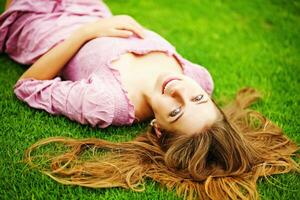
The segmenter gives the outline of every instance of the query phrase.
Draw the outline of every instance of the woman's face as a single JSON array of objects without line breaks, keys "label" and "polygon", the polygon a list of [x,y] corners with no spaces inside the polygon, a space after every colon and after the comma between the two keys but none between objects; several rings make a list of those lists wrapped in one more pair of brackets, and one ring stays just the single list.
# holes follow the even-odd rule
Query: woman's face
[{"label": "woman's face", "polygon": [[192,79],[182,74],[171,74],[161,74],[156,81],[154,91],[150,101],[152,109],[154,113],[158,127],[170,131],[188,134],[199,133],[202,129],[211,125],[218,119],[219,112],[207,93],[202,88],[199,84]]}]

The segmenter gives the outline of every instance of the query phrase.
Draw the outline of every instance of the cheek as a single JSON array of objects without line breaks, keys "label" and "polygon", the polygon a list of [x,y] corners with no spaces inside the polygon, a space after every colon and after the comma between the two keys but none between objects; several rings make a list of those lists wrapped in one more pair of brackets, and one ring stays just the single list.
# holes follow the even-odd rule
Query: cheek
[{"label": "cheek", "polygon": [[155,108],[153,109],[155,113],[162,115],[164,115],[168,112],[169,108],[167,103],[166,105],[166,102],[162,102],[164,101],[161,102],[157,102],[157,104]]},{"label": "cheek", "polygon": [[189,78],[189,79],[186,80],[186,84],[185,85],[187,89],[188,87],[189,91],[194,92],[205,92],[205,90],[194,80]]},{"label": "cheek", "polygon": [[163,118],[165,118],[167,116],[171,109],[172,101],[166,98],[160,96],[153,99],[152,109],[156,117]]}]

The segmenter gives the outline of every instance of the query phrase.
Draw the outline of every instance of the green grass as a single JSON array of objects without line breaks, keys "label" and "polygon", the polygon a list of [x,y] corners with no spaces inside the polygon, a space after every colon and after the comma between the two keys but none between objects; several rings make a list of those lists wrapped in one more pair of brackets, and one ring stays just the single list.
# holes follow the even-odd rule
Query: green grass
[{"label": "green grass", "polygon": [[[215,84],[214,98],[220,102],[231,99],[238,89],[245,86],[250,86],[256,88],[262,92],[264,96],[263,101],[258,102],[254,107],[280,126],[291,139],[300,145],[300,77],[300,1],[258,0],[221,1],[199,0],[161,0],[157,1],[151,0],[144,1],[134,0],[110,0],[106,2],[114,14],[129,14],[146,27],[159,33],[174,45],[179,53],[188,60],[203,65],[210,71],[214,78]],[[11,88],[25,69],[10,59],[7,55],[1,54],[0,59],[0,194],[0,199],[167,199],[176,199],[175,192],[168,192],[152,181],[147,181],[145,193],[138,193],[122,189],[92,189],[74,186],[67,186],[59,184],[22,163],[22,159],[25,149],[38,140],[51,136],[68,136],[76,138],[96,137],[114,141],[121,141],[130,140],[146,127],[146,123],[129,127],[112,127],[102,130],[93,128],[75,123],[64,117],[52,116],[45,112],[30,108],[15,97]],[[271,183],[265,180],[259,181],[258,189],[262,199],[283,199],[287,200],[300,199],[300,175],[290,173],[284,175],[272,176]]]}]

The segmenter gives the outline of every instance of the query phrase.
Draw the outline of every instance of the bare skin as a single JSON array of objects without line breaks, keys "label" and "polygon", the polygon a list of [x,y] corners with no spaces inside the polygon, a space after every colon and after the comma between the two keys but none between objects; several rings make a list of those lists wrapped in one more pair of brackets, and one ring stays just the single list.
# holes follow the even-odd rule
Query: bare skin
[{"label": "bare skin", "polygon": [[[182,67],[174,56],[169,56],[165,53],[155,51],[145,55],[138,55],[131,53],[123,54],[119,59],[111,64],[120,71],[122,83],[128,92],[129,98],[135,107],[135,115],[141,121],[155,117],[155,125],[158,130],[162,128],[167,130],[190,134],[196,133],[200,130],[210,126],[213,122],[217,120],[219,114],[209,96],[195,81],[183,74]],[[164,92],[162,93],[163,82],[170,77],[175,77],[179,79],[174,81],[166,86]],[[174,116],[168,116],[173,110]]]},{"label": "bare skin", "polygon": [[[127,90],[129,99],[133,103],[135,110],[136,122],[147,120],[155,117],[155,127],[159,133],[160,128],[186,133],[193,133],[198,131],[213,123],[218,117],[218,113],[208,94],[193,80],[183,74],[182,67],[175,57],[169,56],[165,52],[153,51],[147,54],[140,55],[130,52],[125,53],[111,63],[113,67],[119,70],[123,87]],[[63,42],[51,49],[32,65],[19,79],[33,78],[39,80],[44,80],[51,79],[60,74],[60,72],[65,65],[85,43],[92,39],[99,37],[130,37],[133,33],[142,40],[144,37],[143,27],[129,16],[121,15],[107,19],[103,19],[84,25]],[[162,85],[170,76],[179,78],[167,87],[166,91],[162,93]],[[180,115],[176,122],[171,122]],[[49,65],[53,66],[49,69]],[[9,0],[6,5],[9,5]]]},{"label": "bare skin", "polygon": [[128,93],[129,98],[135,107],[135,115],[138,121],[143,121],[148,119],[153,118],[154,114],[149,103],[146,99],[146,91],[151,89],[155,84],[155,82],[161,73],[172,73],[183,74],[182,69],[180,65],[174,57],[169,56],[163,52],[154,51],[147,54],[141,55],[134,54],[129,52],[124,54],[117,60],[112,62],[113,67],[119,70],[123,86],[125,87]]}]

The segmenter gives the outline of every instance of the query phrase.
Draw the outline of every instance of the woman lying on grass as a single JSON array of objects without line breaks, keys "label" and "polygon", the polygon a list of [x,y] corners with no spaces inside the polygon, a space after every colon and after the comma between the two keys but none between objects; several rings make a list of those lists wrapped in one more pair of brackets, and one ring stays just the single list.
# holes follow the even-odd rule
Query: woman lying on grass
[{"label": "woman lying on grass", "polygon": [[[31,65],[15,84],[14,91],[18,98],[32,107],[45,110],[52,114],[65,116],[80,123],[103,128],[112,125],[121,126],[151,120],[148,130],[132,141],[119,143],[114,143],[99,139],[74,139],[57,137],[44,139],[31,146],[26,153],[26,161],[31,165],[37,167],[44,173],[61,183],[97,188],[118,187],[128,188],[138,191],[143,190],[143,180],[149,178],[177,191],[178,194],[188,199],[257,199],[256,181],[259,177],[299,170],[299,165],[292,159],[299,147],[282,134],[282,130],[259,113],[247,108],[260,96],[254,89],[246,88],[239,91],[234,101],[221,109],[212,98],[213,82],[209,72],[204,68],[185,59],[177,53],[174,47],[159,35],[144,28],[131,17],[125,15],[113,16],[108,8],[103,2],[96,0],[73,1],[17,0],[11,3],[9,7],[0,17],[0,51],[5,52],[13,59],[19,63]],[[49,152],[36,156],[32,155],[35,149],[50,143],[63,144],[66,148],[64,153],[53,155]],[[37,158],[47,159],[42,168]],[[90,149],[93,154],[82,154]]]}]

